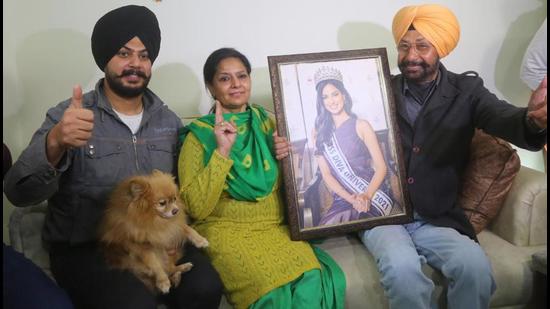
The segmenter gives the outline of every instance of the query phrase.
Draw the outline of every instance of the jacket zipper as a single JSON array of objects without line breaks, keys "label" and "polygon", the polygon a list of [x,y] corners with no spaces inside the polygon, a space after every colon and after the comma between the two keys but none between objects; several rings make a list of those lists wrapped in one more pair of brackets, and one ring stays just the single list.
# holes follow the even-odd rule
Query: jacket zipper
[{"label": "jacket zipper", "polygon": [[140,170],[138,161],[137,146],[137,137],[134,135],[132,135],[132,140],[134,149],[135,161],[136,168],[138,171]]}]

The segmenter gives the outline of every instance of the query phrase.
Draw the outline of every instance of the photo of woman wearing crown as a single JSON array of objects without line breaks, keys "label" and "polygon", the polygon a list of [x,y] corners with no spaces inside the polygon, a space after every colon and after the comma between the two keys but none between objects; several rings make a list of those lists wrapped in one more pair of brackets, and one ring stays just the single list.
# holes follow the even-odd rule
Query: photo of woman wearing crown
[{"label": "photo of woman wearing crown", "polygon": [[288,219],[292,238],[297,240],[316,239],[333,235],[341,235],[386,224],[404,224],[412,221],[412,207],[408,201],[407,182],[396,119],[397,109],[391,89],[391,80],[385,48],[273,56],[268,58],[279,135],[286,137],[290,144],[289,156],[282,165]]},{"label": "photo of woman wearing crown", "polygon": [[374,129],[367,120],[358,118],[352,110],[352,98],[344,85],[342,73],[335,67],[323,66],[317,70],[314,76],[314,80],[316,91],[316,110],[315,127],[312,134],[314,139],[314,156],[317,162],[320,175],[326,186],[332,193],[333,203],[320,219],[318,226],[338,224],[361,219],[389,215],[394,203],[388,183],[384,181],[390,174]]}]

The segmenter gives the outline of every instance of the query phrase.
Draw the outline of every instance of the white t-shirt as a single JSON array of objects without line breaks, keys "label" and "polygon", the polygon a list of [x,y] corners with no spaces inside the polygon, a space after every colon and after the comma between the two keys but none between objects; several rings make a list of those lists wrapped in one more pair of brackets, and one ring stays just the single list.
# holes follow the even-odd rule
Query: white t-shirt
[{"label": "white t-shirt", "polygon": [[547,73],[547,20],[545,19],[543,23],[531,41],[526,51],[522,64],[520,74],[521,79],[533,90],[536,90]]},{"label": "white t-shirt", "polygon": [[120,113],[117,111],[113,109],[122,121],[132,132],[135,135],[138,130],[142,119],[143,113],[143,109],[139,114],[133,115],[127,115]]}]

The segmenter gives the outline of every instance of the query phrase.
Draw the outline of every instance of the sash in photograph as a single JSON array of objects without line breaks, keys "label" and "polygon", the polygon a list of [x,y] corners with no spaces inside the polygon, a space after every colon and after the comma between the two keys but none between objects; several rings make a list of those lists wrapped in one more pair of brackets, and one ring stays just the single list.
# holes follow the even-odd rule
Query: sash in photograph
[{"label": "sash in photograph", "polygon": [[[331,139],[332,145],[324,144],[324,152],[325,158],[331,167],[338,181],[348,191],[357,194],[365,193],[369,185],[368,181],[356,175],[342,151],[334,134],[333,133]],[[385,216],[390,214],[393,204],[393,202],[389,196],[381,190],[377,190],[371,201],[371,207],[374,207]]]}]

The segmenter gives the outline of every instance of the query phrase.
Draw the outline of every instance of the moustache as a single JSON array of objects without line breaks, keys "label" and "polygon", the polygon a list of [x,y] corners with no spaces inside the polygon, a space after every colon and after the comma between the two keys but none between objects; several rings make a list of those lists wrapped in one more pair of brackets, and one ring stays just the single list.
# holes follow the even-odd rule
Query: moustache
[{"label": "moustache", "polygon": [[428,68],[429,66],[426,62],[422,61],[411,61],[405,60],[398,65],[401,67],[416,66],[420,66],[424,68]]},{"label": "moustache", "polygon": [[136,75],[145,79],[147,78],[147,75],[143,72],[139,70],[133,69],[129,69],[131,70],[124,70],[120,76],[119,77],[129,76],[130,75]]}]

